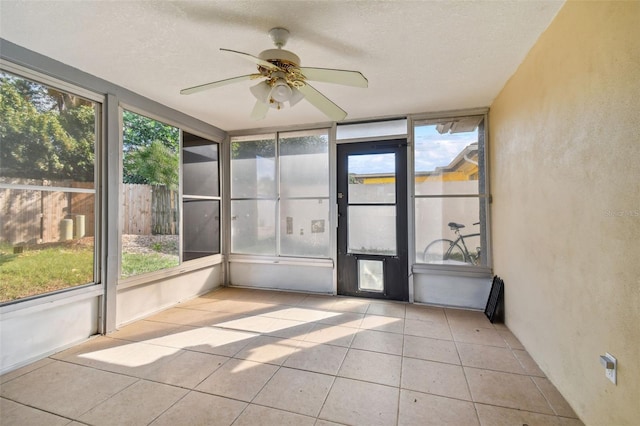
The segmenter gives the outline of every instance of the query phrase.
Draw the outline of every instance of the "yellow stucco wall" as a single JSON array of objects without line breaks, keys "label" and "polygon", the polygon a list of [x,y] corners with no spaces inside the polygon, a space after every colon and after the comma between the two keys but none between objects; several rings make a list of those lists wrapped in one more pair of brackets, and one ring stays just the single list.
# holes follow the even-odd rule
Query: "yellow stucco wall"
[{"label": "yellow stucco wall", "polygon": [[[571,2],[566,3],[490,107],[490,157],[493,200],[492,213],[495,272],[506,281],[506,323],[587,425],[640,425],[640,2]],[[607,380],[598,356],[606,352],[616,355],[619,365],[617,386]]]}]

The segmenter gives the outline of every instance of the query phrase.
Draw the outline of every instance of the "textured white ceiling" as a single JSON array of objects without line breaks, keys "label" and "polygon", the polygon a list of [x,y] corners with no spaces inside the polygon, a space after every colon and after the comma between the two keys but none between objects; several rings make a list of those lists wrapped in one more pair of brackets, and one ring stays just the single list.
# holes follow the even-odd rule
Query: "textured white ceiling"
[{"label": "textured white ceiling", "polygon": [[254,72],[255,68],[250,62],[220,51],[221,47],[256,54],[273,47],[267,31],[279,25],[290,30],[291,36],[286,48],[300,56],[303,66],[359,70],[369,79],[369,89],[314,83],[315,87],[349,113],[347,119],[355,119],[489,106],[561,7],[562,1],[190,1],[1,1],[0,5],[0,37],[112,82],[225,130],[304,124],[328,121],[326,117],[305,101],[280,111],[271,110],[265,119],[257,122],[248,118],[255,100],[247,89],[256,82],[249,81],[188,96],[178,94],[182,88]]}]

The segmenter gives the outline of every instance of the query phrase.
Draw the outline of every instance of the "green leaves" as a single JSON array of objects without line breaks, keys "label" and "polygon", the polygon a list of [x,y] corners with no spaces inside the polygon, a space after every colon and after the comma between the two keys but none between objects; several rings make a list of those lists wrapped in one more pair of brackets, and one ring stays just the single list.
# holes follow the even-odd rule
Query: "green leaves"
[{"label": "green leaves", "polygon": [[0,79],[0,176],[55,180],[94,181],[95,112],[91,103],[77,98],[65,108],[61,110],[55,97],[48,94],[48,89],[44,86],[4,74]]},{"label": "green leaves", "polygon": [[123,115],[123,183],[164,185],[172,189],[177,189],[179,182],[179,129],[152,119],[124,110]]}]

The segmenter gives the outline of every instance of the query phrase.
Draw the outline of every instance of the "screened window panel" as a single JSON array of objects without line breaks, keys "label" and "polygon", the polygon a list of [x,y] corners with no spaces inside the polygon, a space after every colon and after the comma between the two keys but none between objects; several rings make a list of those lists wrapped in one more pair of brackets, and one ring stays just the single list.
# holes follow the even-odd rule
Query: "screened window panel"
[{"label": "screened window panel", "polygon": [[481,147],[478,142],[478,133],[477,128],[471,131],[441,134],[440,131],[444,131],[443,123],[415,126],[415,195],[446,195],[479,194],[479,182],[482,178],[483,169],[478,166],[483,159],[481,155]]},{"label": "screened window panel", "polygon": [[[450,197],[446,198],[422,198],[416,199],[416,260],[421,263],[441,263],[445,260],[451,260],[445,264],[482,264],[481,235],[480,225],[473,225],[480,222],[481,199],[474,197]],[[449,259],[439,258],[435,255],[429,257],[429,253],[425,252],[430,244],[440,240],[446,240],[456,244]],[[447,225],[452,222],[465,226],[458,231],[464,237],[460,240],[456,230]],[[462,258],[458,253],[463,252]]]},{"label": "screened window panel", "polygon": [[219,188],[218,144],[203,139],[189,140],[185,131],[183,143],[183,193],[194,196],[212,196],[216,197],[220,195]]},{"label": "screened window panel", "polygon": [[272,198],[276,196],[277,187],[276,182],[276,142],[274,137],[273,139],[243,140],[239,141],[232,139],[231,146],[231,183],[231,198]]},{"label": "screened window panel", "polygon": [[280,229],[281,233],[280,244],[280,254],[287,256],[314,257],[329,257],[330,237],[328,199],[285,200],[281,202],[280,215]]},{"label": "screened window panel", "polygon": [[215,254],[220,253],[220,201],[215,200],[183,199],[184,230],[183,237],[183,260],[185,261]]},{"label": "screened window panel", "polygon": [[271,200],[231,200],[231,241],[233,253],[247,254],[276,255],[276,202]]},{"label": "screened window panel", "polygon": [[328,145],[328,135],[324,132],[309,135],[305,133],[282,134],[279,140],[280,145],[280,176],[281,194],[282,198],[315,196],[322,197],[329,197],[329,168]]}]

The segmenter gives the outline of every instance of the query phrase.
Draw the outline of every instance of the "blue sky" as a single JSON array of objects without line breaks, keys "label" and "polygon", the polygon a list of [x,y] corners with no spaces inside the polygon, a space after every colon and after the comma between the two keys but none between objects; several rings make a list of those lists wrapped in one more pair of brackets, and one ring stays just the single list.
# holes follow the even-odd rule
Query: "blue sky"
[{"label": "blue sky", "polygon": [[[434,125],[426,125],[415,127],[415,142],[416,146],[415,155],[415,167],[416,171],[431,171],[440,166],[446,166],[468,145],[477,141],[477,131],[465,133],[447,134],[439,134],[436,130]],[[389,173],[394,171],[393,155],[379,155],[375,157],[369,156],[359,156],[351,157],[349,164],[349,173]]]}]

